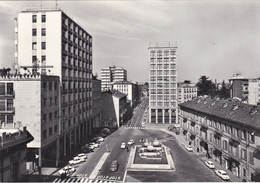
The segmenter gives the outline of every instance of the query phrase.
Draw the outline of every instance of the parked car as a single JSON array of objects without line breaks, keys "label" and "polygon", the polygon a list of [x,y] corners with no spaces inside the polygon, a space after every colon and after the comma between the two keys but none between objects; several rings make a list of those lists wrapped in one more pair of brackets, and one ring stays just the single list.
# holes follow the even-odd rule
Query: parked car
[{"label": "parked car", "polygon": [[102,137],[96,137],[98,143],[99,142],[104,142],[106,140]]},{"label": "parked car", "polygon": [[215,170],[215,172],[221,179],[225,180],[229,180],[230,179],[226,172],[223,170]]},{"label": "parked car", "polygon": [[84,159],[78,157],[74,157],[72,161],[71,159],[69,162],[70,165],[73,165],[81,163],[85,161],[86,160],[82,160]]},{"label": "parked car", "polygon": [[110,167],[110,171],[115,172],[113,171],[117,171],[119,164],[117,160],[115,160],[111,163]]},{"label": "parked car", "polygon": [[87,160],[87,155],[85,153],[81,153],[77,155],[77,157],[82,158],[85,160],[86,158]]},{"label": "parked car", "polygon": [[192,152],[193,152],[193,148],[191,146],[187,145],[184,146],[187,151]]},{"label": "parked car", "polygon": [[90,142],[92,143],[89,143],[89,147],[91,147],[98,148],[99,146],[100,145],[94,142]]},{"label": "parked car", "polygon": [[215,167],[214,163],[211,161],[206,161],[205,164],[208,168],[214,169]]},{"label": "parked car", "polygon": [[66,166],[62,169],[61,169],[58,171],[60,175],[67,173],[65,174],[67,174],[75,172],[77,170],[73,167],[69,166]]},{"label": "parked car", "polygon": [[121,149],[125,149],[126,147],[126,143],[122,142],[121,145]]},{"label": "parked car", "polygon": [[131,145],[135,143],[136,142],[132,139],[128,141],[128,145]]},{"label": "parked car", "polygon": [[144,141],[143,137],[142,139],[140,139],[139,143],[140,141],[140,143],[144,142]]}]

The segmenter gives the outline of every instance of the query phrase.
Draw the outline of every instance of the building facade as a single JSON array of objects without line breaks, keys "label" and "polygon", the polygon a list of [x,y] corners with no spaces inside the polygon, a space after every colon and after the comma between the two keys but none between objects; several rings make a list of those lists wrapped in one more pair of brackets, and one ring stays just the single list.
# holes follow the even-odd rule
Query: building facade
[{"label": "building facade", "polygon": [[92,113],[93,131],[97,132],[102,127],[101,120],[101,80],[97,79],[95,76],[93,76],[92,84],[93,83],[92,93],[93,91],[92,96],[93,104],[92,109]]},{"label": "building facade", "polygon": [[178,83],[178,102],[179,104],[187,101],[192,100],[192,99],[197,97],[197,89],[196,84],[182,83]]},{"label": "building facade", "polygon": [[113,90],[114,90],[118,91],[127,95],[127,99],[131,102],[131,106],[135,108],[139,101],[138,85],[127,81],[125,82],[116,82],[111,86],[113,86]]},{"label": "building facade", "polygon": [[28,154],[34,154],[41,155],[43,165],[55,165],[59,158],[60,153],[58,147],[60,132],[61,132],[59,123],[60,109],[59,107],[60,103],[60,81],[58,76],[36,75],[19,75],[21,76],[1,77],[0,80],[0,121],[10,125],[20,121],[25,125],[34,138],[27,146],[31,152]]},{"label": "building facade", "polygon": [[102,126],[112,128],[118,128],[127,122],[132,116],[132,109],[130,105],[130,102],[127,101],[127,99],[126,95],[120,92],[104,91],[101,95],[101,118]]},{"label": "building facade", "polygon": [[27,143],[28,143],[33,140],[33,138],[30,133],[26,130],[26,127],[21,128],[14,123],[12,124],[8,124],[2,123],[0,126],[0,182],[7,182],[26,181],[26,164],[27,146],[26,148]]},{"label": "building facade", "polygon": [[254,79],[249,79],[248,86],[248,93],[249,91],[248,98],[248,103],[252,105],[256,105],[260,103],[260,78],[256,78]]},{"label": "building facade", "polygon": [[178,112],[177,107],[178,103],[177,98],[177,75],[176,52],[176,47],[149,47],[150,63],[149,87],[149,123],[174,123],[178,121],[176,117]]},{"label": "building facade", "polygon": [[230,79],[229,78],[230,92],[230,98],[234,98],[236,97],[242,99],[240,100],[248,101],[248,93],[249,95],[248,88],[248,79],[239,75],[237,75],[235,76]]},{"label": "building facade", "polygon": [[260,155],[260,106],[254,106],[242,103],[240,100],[223,100],[200,97],[190,101],[180,104],[179,120],[181,128],[181,134],[184,135],[187,141],[197,152],[201,152],[210,157],[218,163],[225,169],[229,171],[242,180],[243,179],[253,181],[259,181]]},{"label": "building facade", "polygon": [[70,17],[59,9],[49,10],[40,9],[42,10],[28,10],[20,12],[16,18],[15,37],[15,64],[16,68],[20,74],[27,73],[32,74],[39,73],[43,75],[55,75],[60,77],[60,92],[59,117],[60,130],[59,147],[60,155],[59,159],[67,159],[79,146],[85,142],[90,134],[91,129],[92,103],[92,36]]},{"label": "building facade", "polygon": [[103,91],[108,90],[112,90],[113,88],[113,84],[116,82],[123,82],[127,81],[127,72],[123,67],[109,66],[104,68],[101,71],[101,90]]}]

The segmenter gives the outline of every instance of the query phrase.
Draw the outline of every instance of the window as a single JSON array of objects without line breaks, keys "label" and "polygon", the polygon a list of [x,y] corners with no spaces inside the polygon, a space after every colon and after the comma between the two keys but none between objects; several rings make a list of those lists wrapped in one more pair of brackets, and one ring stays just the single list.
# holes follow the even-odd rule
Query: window
[{"label": "window", "polygon": [[46,36],[46,29],[44,28],[42,28],[41,36],[42,34],[42,36]]},{"label": "window", "polygon": [[43,132],[43,138],[44,140],[47,136],[47,131],[45,129]]},{"label": "window", "polygon": [[37,57],[36,56],[32,56],[32,63],[35,64],[37,63]]},{"label": "window", "polygon": [[54,117],[56,120],[58,116],[58,112],[56,110],[54,113]]},{"label": "window", "polygon": [[249,134],[251,135],[248,137],[250,137],[249,141],[252,143],[256,142],[255,141],[254,132]]},{"label": "window", "polygon": [[52,127],[50,127],[49,130],[49,136],[53,135],[52,134]]},{"label": "window", "polygon": [[246,177],[246,170],[247,169],[243,168],[243,176]]},{"label": "window", "polygon": [[245,149],[242,149],[241,152],[241,158],[245,160],[246,160],[246,153]]},{"label": "window", "polygon": [[32,44],[32,49],[35,50],[37,49],[37,44],[38,43],[34,42]]},{"label": "window", "polygon": [[57,83],[54,83],[54,89],[56,92],[57,88]]},{"label": "window", "polygon": [[49,102],[51,106],[52,104],[52,97],[50,97]]},{"label": "window", "polygon": [[57,133],[57,125],[55,125],[54,130],[55,133]]},{"label": "window", "polygon": [[42,57],[42,62],[46,62],[46,56],[44,54]]},{"label": "window", "polygon": [[49,86],[49,90],[52,90],[52,83],[50,81]]},{"label": "window", "polygon": [[54,103],[57,104],[58,103],[57,98],[57,96],[55,96]]},{"label": "window", "polygon": [[254,161],[253,152],[249,152],[249,163],[253,165],[254,163]]},{"label": "window", "polygon": [[32,15],[32,22],[35,23],[37,22],[37,15]]},{"label": "window", "polygon": [[46,82],[43,82],[43,89],[46,90]]},{"label": "window", "polygon": [[42,42],[42,50],[45,50],[46,48],[46,42]]},{"label": "window", "polygon": [[37,29],[32,29],[32,36],[37,36]]},{"label": "window", "polygon": [[46,22],[46,15],[42,15],[42,22]]},{"label": "window", "polygon": [[49,121],[53,120],[52,119],[52,112],[50,112],[49,115]]},{"label": "window", "polygon": [[45,113],[43,116],[43,122],[46,122],[47,116]]},{"label": "window", "polygon": [[227,141],[225,139],[223,142],[223,148],[227,150]]},{"label": "window", "polygon": [[47,104],[47,99],[45,97],[43,100],[43,105],[46,106]]}]

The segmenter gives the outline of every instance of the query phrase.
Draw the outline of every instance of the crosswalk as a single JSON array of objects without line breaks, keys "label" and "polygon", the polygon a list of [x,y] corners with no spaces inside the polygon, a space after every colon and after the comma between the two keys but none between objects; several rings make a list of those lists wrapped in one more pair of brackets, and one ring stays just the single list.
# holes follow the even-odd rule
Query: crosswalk
[{"label": "crosswalk", "polygon": [[125,129],[143,129],[141,130],[147,129],[151,129],[153,128],[145,127],[135,127],[137,126],[131,127],[132,126],[128,127],[125,127]]},{"label": "crosswalk", "polygon": [[52,182],[55,183],[72,183],[70,182],[77,183],[117,183],[117,181],[105,180],[99,179],[95,179],[93,180],[88,178],[82,177],[69,177],[71,178],[60,179],[62,178],[57,178]]}]

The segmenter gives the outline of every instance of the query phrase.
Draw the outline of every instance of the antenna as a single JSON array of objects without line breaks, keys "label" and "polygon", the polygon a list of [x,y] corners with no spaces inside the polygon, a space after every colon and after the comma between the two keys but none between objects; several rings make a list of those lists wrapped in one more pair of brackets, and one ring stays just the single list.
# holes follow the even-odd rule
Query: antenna
[{"label": "antenna", "polygon": [[58,7],[58,5],[57,0],[55,0],[56,4],[56,11]]}]

